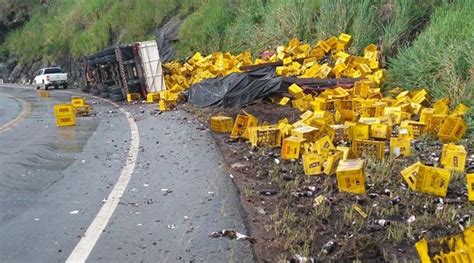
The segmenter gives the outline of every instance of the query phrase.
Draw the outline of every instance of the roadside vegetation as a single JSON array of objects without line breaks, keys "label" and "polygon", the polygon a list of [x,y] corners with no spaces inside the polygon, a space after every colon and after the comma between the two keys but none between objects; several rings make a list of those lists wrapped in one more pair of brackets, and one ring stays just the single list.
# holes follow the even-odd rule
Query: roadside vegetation
[{"label": "roadside vegetation", "polygon": [[[51,6],[39,5],[36,0],[22,4],[34,9],[29,22],[19,30],[9,34],[1,48],[4,58],[8,55],[16,56],[23,64],[44,58],[52,63],[69,56],[76,58],[94,52],[114,44],[153,39],[155,30],[172,16],[179,16],[184,19],[179,35],[179,41],[175,44],[179,58],[185,58],[197,51],[208,53],[220,51],[241,52],[248,49],[256,54],[266,49],[280,45],[295,37],[310,43],[345,31],[353,36],[352,52],[360,52],[368,43],[377,43],[381,46],[388,71],[387,87],[400,86],[407,88],[426,87],[437,97],[449,95],[454,102],[460,101],[472,105],[473,82],[472,77],[474,29],[474,2],[469,0],[446,1],[438,0],[415,1],[405,0],[276,0],[269,1],[257,0],[179,0],[175,1],[157,0],[80,0],[76,1],[51,1]],[[0,19],[7,14],[10,7],[17,5],[17,1],[1,0],[5,3],[0,10]]]}]

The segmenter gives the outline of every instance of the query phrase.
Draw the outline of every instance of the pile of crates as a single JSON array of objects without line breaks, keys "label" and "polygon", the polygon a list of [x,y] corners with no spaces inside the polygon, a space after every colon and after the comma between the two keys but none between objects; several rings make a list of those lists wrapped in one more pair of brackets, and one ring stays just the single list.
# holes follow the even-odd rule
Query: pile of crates
[{"label": "pile of crates", "polygon": [[[411,91],[402,91],[399,87],[389,96],[382,96],[377,83],[372,80],[361,80],[351,89],[336,88],[326,90],[318,95],[305,94],[302,88],[295,85],[290,86],[289,92],[294,97],[293,101],[302,99],[309,102],[303,106],[297,103],[296,108],[302,107],[303,112],[299,120],[292,124],[285,119],[273,125],[268,124],[260,124],[257,118],[249,114],[239,114],[234,124],[232,117],[220,116],[211,118],[211,130],[218,132],[229,132],[232,138],[249,140],[253,147],[281,147],[281,158],[285,160],[302,158],[305,175],[336,175],[340,191],[358,193],[365,192],[364,165],[367,158],[379,159],[408,157],[412,154],[411,145],[413,140],[423,136],[434,136],[447,143],[443,148],[441,162],[442,168],[428,167],[419,163],[405,169],[402,174],[411,190],[445,197],[452,171],[464,172],[467,153],[463,146],[453,144],[461,139],[467,129],[463,116],[469,109],[461,103],[451,112],[449,99],[441,99],[431,104],[428,93],[423,89]],[[348,174],[352,174],[353,181],[349,180]]]}]

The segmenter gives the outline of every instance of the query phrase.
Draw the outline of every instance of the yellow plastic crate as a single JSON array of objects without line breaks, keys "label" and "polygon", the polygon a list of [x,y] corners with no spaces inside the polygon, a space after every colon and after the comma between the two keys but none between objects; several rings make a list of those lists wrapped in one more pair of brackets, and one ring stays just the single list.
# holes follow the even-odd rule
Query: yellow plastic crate
[{"label": "yellow plastic crate", "polygon": [[413,126],[409,125],[400,125],[398,129],[398,137],[403,138],[409,138],[407,139],[412,140],[414,139],[414,135]]},{"label": "yellow plastic crate", "polygon": [[210,126],[211,130],[215,132],[224,133],[231,132],[233,128],[233,120],[231,117],[225,116],[214,116],[210,118]]},{"label": "yellow plastic crate", "polygon": [[176,101],[165,100],[161,99],[158,104],[158,109],[161,111],[169,111],[173,109],[176,105]]},{"label": "yellow plastic crate", "polygon": [[[341,109],[349,110],[353,110],[353,105],[352,100],[335,100],[333,103],[336,110],[343,110]],[[345,92],[348,92],[344,90],[342,90]]]},{"label": "yellow plastic crate", "polygon": [[71,97],[71,103],[73,106],[74,107],[78,107],[85,106],[86,104],[84,97],[80,96],[75,96]]},{"label": "yellow plastic crate", "polygon": [[390,155],[392,158],[403,157],[407,157],[411,155],[411,142],[409,138],[407,137],[400,137],[396,138],[390,138]]},{"label": "yellow plastic crate", "polygon": [[460,140],[464,135],[467,129],[467,125],[463,117],[452,116],[449,116],[444,120],[443,124],[439,127],[438,136],[442,142],[456,142]]},{"label": "yellow plastic crate", "polygon": [[147,103],[151,104],[154,103],[159,103],[160,99],[160,93],[148,93],[147,96]]},{"label": "yellow plastic crate", "polygon": [[420,172],[419,177],[417,181],[421,186],[422,192],[442,197],[446,196],[451,175],[450,171],[445,169],[438,168],[425,166],[420,169],[425,171]]},{"label": "yellow plastic crate", "polygon": [[351,138],[354,140],[368,140],[370,137],[370,126],[366,124],[358,123],[350,128],[351,130]]},{"label": "yellow plastic crate", "polygon": [[364,168],[365,164],[364,160],[356,159],[350,159],[348,160],[341,160],[338,165],[336,172],[337,179],[339,191],[343,192],[347,192],[357,194],[362,194],[366,192],[365,185],[365,179]]},{"label": "yellow plastic crate", "polygon": [[456,116],[462,116],[469,111],[469,107],[461,103],[459,104],[458,104],[454,111],[453,111],[451,115]]},{"label": "yellow plastic crate", "polygon": [[74,108],[76,118],[78,116],[89,116],[92,112],[92,108],[91,106],[86,104],[87,105],[81,106],[75,106]]},{"label": "yellow plastic crate", "polygon": [[472,174],[467,174],[466,176],[466,180],[468,196],[468,200],[472,202],[474,202],[474,173]]},{"label": "yellow plastic crate", "polygon": [[249,127],[253,127],[257,126],[258,122],[258,119],[252,115],[248,114],[242,115],[244,114],[239,114],[236,119],[230,137],[234,139],[241,137],[245,139],[249,139],[249,135],[247,130]]},{"label": "yellow plastic crate", "polygon": [[422,165],[422,164],[418,162],[413,165],[402,170],[401,173],[402,176],[412,190],[417,192],[421,192],[437,196],[444,197],[446,196],[451,174],[449,170]]},{"label": "yellow plastic crate", "polygon": [[[438,135],[440,129],[443,124],[447,118],[447,115],[443,114],[434,114],[428,119],[427,126],[427,132],[432,135],[434,136]],[[450,131],[446,130],[443,135],[448,132]]]},{"label": "yellow plastic crate", "polygon": [[76,122],[75,121],[75,115],[73,114],[71,115],[64,115],[56,116],[56,124],[58,127],[71,126],[75,126]]},{"label": "yellow plastic crate", "polygon": [[314,111],[312,120],[322,123],[330,125],[330,124],[334,124],[334,118],[332,114],[330,112],[326,111]]},{"label": "yellow plastic crate", "polygon": [[474,226],[469,226],[460,234],[429,241],[424,238],[419,241],[414,245],[418,253],[421,263],[441,262],[442,263],[466,263],[474,261]]},{"label": "yellow plastic crate", "polygon": [[58,104],[54,105],[54,115],[57,116],[68,116],[75,115],[74,107],[70,104]]},{"label": "yellow plastic crate", "polygon": [[302,138],[300,138],[293,136],[291,136],[284,139],[282,144],[281,155],[282,159],[298,159],[300,156],[301,147],[306,140]]},{"label": "yellow plastic crate", "polygon": [[415,121],[407,120],[405,121],[403,121],[400,126],[402,127],[411,126],[413,132],[413,136],[415,139],[419,137],[426,132],[426,126],[428,126],[424,123]]},{"label": "yellow plastic crate", "polygon": [[318,137],[318,129],[314,127],[305,125],[291,130],[291,135],[300,138],[305,139],[310,142],[314,142]]},{"label": "yellow plastic crate", "polygon": [[280,100],[279,105],[282,106],[286,106],[290,100],[290,98],[288,97],[284,97]]},{"label": "yellow plastic crate", "polygon": [[449,143],[451,144],[447,144],[443,145],[441,159],[441,164],[442,164],[444,168],[461,172],[464,172],[467,155],[467,153],[463,145],[456,145]]},{"label": "yellow plastic crate", "polygon": [[249,127],[249,140],[252,147],[276,147],[281,146],[281,129],[275,126],[258,126],[254,127]]},{"label": "yellow plastic crate", "polygon": [[133,102],[138,101],[141,99],[141,95],[138,93],[130,93],[128,94],[127,95],[127,102],[129,103]]},{"label": "yellow plastic crate", "polygon": [[338,150],[332,150],[327,157],[327,160],[323,163],[324,167],[324,168],[323,172],[327,175],[331,175],[335,174],[339,163],[343,158],[344,153],[342,151]]},{"label": "yellow plastic crate", "polygon": [[335,148],[335,147],[331,139],[328,135],[325,136],[319,139],[315,142],[316,149],[319,154],[323,154],[326,155],[329,151],[330,150],[334,150]]},{"label": "yellow plastic crate", "polygon": [[295,99],[290,102],[292,102],[292,106],[302,112],[303,112],[309,109],[310,104],[306,101],[303,99]]},{"label": "yellow plastic crate", "polygon": [[343,123],[347,121],[348,121],[352,122],[356,120],[357,116],[356,112],[352,110],[342,109],[340,109],[336,111],[335,117],[335,121],[338,123]]},{"label": "yellow plastic crate", "polygon": [[313,111],[323,111],[327,110],[327,101],[326,99],[317,97],[311,102],[310,103],[312,107]]},{"label": "yellow plastic crate", "polygon": [[410,189],[414,191],[418,191],[420,189],[417,189],[417,176],[422,165],[422,163],[420,162],[418,162],[414,164],[408,167],[407,167],[401,171],[401,175],[402,177],[405,181]]},{"label": "yellow plastic crate", "polygon": [[380,117],[362,117],[360,118],[359,118],[358,122],[361,123],[368,124],[372,125],[370,124],[378,124],[382,123],[382,118]]},{"label": "yellow plastic crate", "polygon": [[392,131],[392,127],[387,124],[383,123],[385,124],[374,124],[370,125],[370,137],[376,139],[382,139],[387,140],[391,137]]},{"label": "yellow plastic crate", "polygon": [[304,122],[305,122],[310,119],[313,115],[313,112],[309,110],[305,112],[300,116],[300,119]]},{"label": "yellow plastic crate", "polygon": [[350,148],[345,146],[337,146],[336,149],[337,150],[342,152],[343,154],[342,159],[345,160],[349,158],[350,152]]},{"label": "yellow plastic crate", "polygon": [[51,95],[49,95],[49,91],[43,90],[39,90],[37,93],[40,98],[47,98]]},{"label": "yellow plastic crate", "polygon": [[318,175],[322,174],[323,170],[323,159],[321,155],[313,153],[306,153],[308,154],[303,154],[302,158],[304,171],[305,175]]},{"label": "yellow plastic crate", "polygon": [[381,141],[363,140],[353,140],[352,145],[352,151],[356,157],[372,157],[376,158],[380,160],[383,160],[385,155],[385,142]]},{"label": "yellow plastic crate", "polygon": [[297,99],[300,99],[304,97],[304,92],[302,88],[301,88],[296,84],[292,84],[288,89],[289,93]]},{"label": "yellow plastic crate", "polygon": [[434,109],[430,108],[426,108],[421,110],[420,118],[419,120],[421,123],[428,124],[428,122],[431,117],[434,113]]}]

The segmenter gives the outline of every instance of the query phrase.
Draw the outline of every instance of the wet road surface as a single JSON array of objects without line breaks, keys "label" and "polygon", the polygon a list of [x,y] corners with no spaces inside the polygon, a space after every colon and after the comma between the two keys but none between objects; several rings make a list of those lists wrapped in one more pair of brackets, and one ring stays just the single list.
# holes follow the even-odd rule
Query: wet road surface
[{"label": "wet road surface", "polygon": [[[31,105],[31,112],[18,120],[15,126],[0,132],[0,262],[63,262],[68,258],[98,214],[118,180],[129,153],[131,138],[131,128],[125,115],[112,105],[95,98],[86,99],[92,105],[97,116],[78,118],[76,127],[56,128],[52,109],[54,104],[67,102],[72,94],[52,89],[50,98],[38,98],[34,89],[0,87],[0,127],[14,119],[20,114],[23,100]],[[236,189],[228,174],[228,170],[208,131],[204,129],[185,112],[177,111],[157,115],[151,114],[156,106],[141,105],[123,106],[133,117],[138,128],[140,141],[137,161],[130,180],[118,204],[100,237],[87,258],[89,262],[254,262],[253,251],[248,243],[234,240],[208,238],[211,232],[226,229],[234,229],[239,232],[247,233],[243,213]]]}]

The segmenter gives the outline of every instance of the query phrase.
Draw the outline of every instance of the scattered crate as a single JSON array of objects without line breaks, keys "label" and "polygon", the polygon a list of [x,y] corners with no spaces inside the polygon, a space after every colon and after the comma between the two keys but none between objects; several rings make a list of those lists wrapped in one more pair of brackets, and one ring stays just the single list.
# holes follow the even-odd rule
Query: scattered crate
[{"label": "scattered crate", "polygon": [[73,105],[69,104],[57,104],[55,105],[54,106],[54,112],[55,116],[65,116],[74,115],[74,109]]},{"label": "scattered crate", "polygon": [[338,185],[339,191],[343,192],[347,192],[357,194],[362,194],[366,192],[365,185],[365,178],[364,171],[365,161],[360,159],[351,159],[347,160],[341,160],[337,168],[336,174]]},{"label": "scattered crate", "polygon": [[282,159],[298,159],[300,156],[301,148],[306,139],[300,138],[294,136],[290,136],[290,137],[285,138],[282,145],[281,154]]},{"label": "scattered crate", "polygon": [[43,90],[38,90],[38,92],[37,93],[40,98],[46,98],[50,97],[49,91]]},{"label": "scattered crate", "polygon": [[411,190],[418,192],[421,192],[437,196],[444,197],[446,196],[451,174],[449,170],[422,165],[419,161],[413,165],[408,167],[401,171],[401,175],[407,183]]},{"label": "scattered crate", "polygon": [[440,138],[442,142],[456,142],[460,140],[463,136],[467,129],[467,125],[463,118],[464,117],[450,116],[446,118],[445,118],[444,122],[440,126],[437,134],[439,138]]},{"label": "scattered crate", "polygon": [[160,98],[160,93],[156,93],[150,92],[152,93],[148,93],[146,99],[147,97],[147,103],[150,104],[155,103],[159,103],[161,96]]},{"label": "scattered crate", "polygon": [[445,263],[454,262],[472,262],[474,259],[474,226],[468,227],[460,234],[429,241],[424,238],[419,241],[414,245],[419,255],[421,263],[441,262]]},{"label": "scattered crate", "polygon": [[380,160],[383,160],[385,155],[385,142],[381,141],[363,140],[354,140],[352,146],[352,151],[356,157],[372,157],[376,158]]},{"label": "scattered crate", "polygon": [[80,96],[75,96],[71,97],[71,103],[73,106],[74,107],[79,107],[84,106],[86,105],[86,101],[85,101],[84,97]]},{"label": "scattered crate", "polygon": [[210,129],[215,132],[223,133],[227,133],[232,131],[233,127],[233,120],[231,117],[223,116],[214,116],[210,118]]},{"label": "scattered crate", "polygon": [[449,144],[445,144],[442,149],[441,162],[444,168],[461,172],[464,172],[466,162],[467,154],[466,150],[465,150],[464,146],[460,145],[456,145],[451,143]]},{"label": "scattered crate", "polygon": [[255,127],[258,123],[258,119],[252,115],[248,114],[242,115],[244,114],[239,114],[236,119],[230,137],[234,139],[240,138],[241,137],[246,139],[250,138],[249,137],[247,129],[250,127]]},{"label": "scattered crate", "polygon": [[321,155],[313,153],[307,153],[309,154],[305,154],[302,156],[304,172],[307,175],[319,175],[323,173],[323,163],[324,159]]},{"label": "scattered crate", "polygon": [[274,126],[258,126],[256,127],[251,127],[249,131],[250,136],[249,139],[252,147],[277,147],[281,146],[281,131],[278,127]]},{"label": "scattered crate", "polygon": [[142,96],[138,93],[128,93],[127,96],[127,102],[130,103],[140,101],[141,97]]}]

